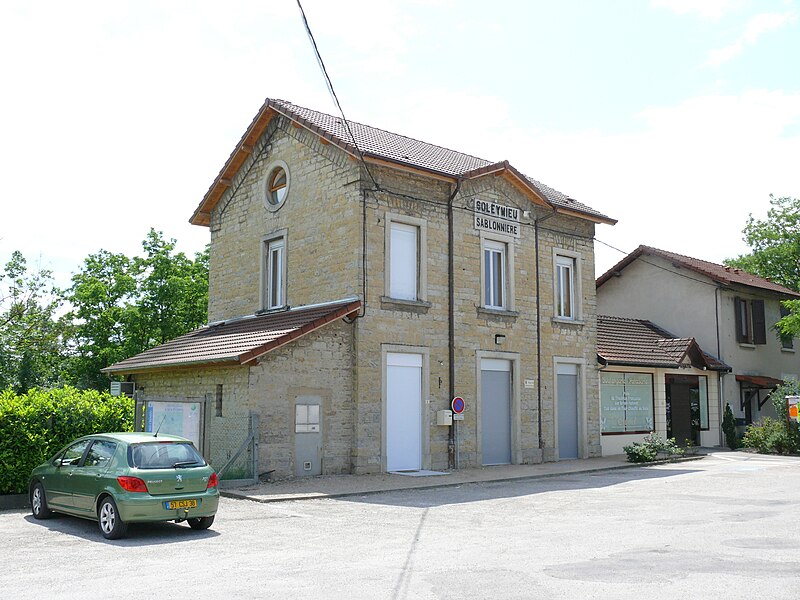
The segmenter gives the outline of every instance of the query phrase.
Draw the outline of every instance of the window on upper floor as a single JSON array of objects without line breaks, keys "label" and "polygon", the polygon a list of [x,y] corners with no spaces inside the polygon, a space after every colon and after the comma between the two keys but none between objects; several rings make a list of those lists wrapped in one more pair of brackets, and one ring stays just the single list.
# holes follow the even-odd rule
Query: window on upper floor
[{"label": "window on upper floor", "polygon": [[766,324],[764,308],[764,301],[759,299],[746,299],[737,297],[734,299],[735,309],[736,337],[738,343],[759,345],[766,344]]},{"label": "window on upper floor", "polygon": [[409,216],[386,213],[385,264],[385,296],[389,299],[417,302],[424,302],[426,297],[427,278],[426,265],[426,238],[427,228],[425,220]]},{"label": "window on upper floor", "polygon": [[[779,333],[780,338],[783,349],[793,349],[793,336],[790,334],[786,335],[786,334]],[[780,304],[780,314],[781,318],[788,316],[790,313],[789,309]]]},{"label": "window on upper floor", "polygon": [[556,281],[555,294],[556,316],[560,318],[569,319],[575,319],[575,259],[572,257],[556,255]]},{"label": "window on upper floor", "polygon": [[554,279],[553,283],[554,297],[554,319],[568,321],[581,321],[583,313],[580,300],[582,296],[581,287],[581,263],[580,254],[569,250],[555,249],[553,260],[553,267]]},{"label": "window on upper floor", "polygon": [[267,173],[264,190],[264,205],[267,210],[274,212],[283,206],[289,192],[291,180],[287,164],[283,161],[277,160],[270,164],[267,168]]},{"label": "window on upper floor", "polygon": [[485,308],[505,310],[509,308],[507,289],[507,275],[508,269],[507,264],[508,244],[503,242],[488,239],[484,239],[482,243],[482,272],[483,294],[483,304]]},{"label": "window on upper floor", "polygon": [[262,242],[261,278],[262,282],[262,309],[268,310],[282,307],[286,305],[286,238],[285,233],[266,237]]}]

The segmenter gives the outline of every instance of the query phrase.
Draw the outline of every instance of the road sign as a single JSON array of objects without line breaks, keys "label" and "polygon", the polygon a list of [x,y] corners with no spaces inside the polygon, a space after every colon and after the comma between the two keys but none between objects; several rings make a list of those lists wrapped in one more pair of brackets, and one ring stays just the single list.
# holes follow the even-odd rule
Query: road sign
[{"label": "road sign", "polygon": [[465,403],[462,397],[454,397],[451,403],[451,407],[454,414],[462,414],[465,408]]}]

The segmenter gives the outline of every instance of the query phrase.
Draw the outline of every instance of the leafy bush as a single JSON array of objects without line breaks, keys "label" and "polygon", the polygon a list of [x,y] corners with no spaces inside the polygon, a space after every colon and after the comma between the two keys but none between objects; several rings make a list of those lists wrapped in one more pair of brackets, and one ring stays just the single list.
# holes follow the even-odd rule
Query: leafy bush
[{"label": "leafy bush", "polygon": [[675,438],[663,439],[653,431],[640,442],[636,442],[623,448],[627,455],[628,461],[638,463],[656,461],[660,452],[667,458],[678,456],[683,454],[683,450],[678,447]]},{"label": "leafy bush", "polygon": [[732,451],[739,447],[739,439],[737,433],[735,419],[730,405],[726,403],[722,425],[722,428],[725,436],[726,444]]},{"label": "leafy bush", "polygon": [[800,452],[800,433],[797,422],[789,422],[785,396],[800,395],[800,382],[792,380],[776,388],[771,395],[773,404],[779,419],[766,417],[748,426],[747,430],[742,439],[742,445],[755,449],[758,453],[777,454],[795,454]]},{"label": "leafy bush", "polygon": [[106,392],[101,393],[93,390],[80,391],[70,386],[46,391],[34,389],[23,395],[18,395],[10,390],[0,393],[0,494],[25,493],[31,470],[49,458],[62,447],[78,437],[92,433],[131,430],[134,418],[134,401],[124,396],[114,397]]},{"label": "leafy bush", "polygon": [[784,421],[765,417],[759,421],[748,426],[747,430],[742,439],[743,445],[754,449],[759,453],[772,454],[788,454],[795,453],[799,450],[796,426],[790,429]]}]

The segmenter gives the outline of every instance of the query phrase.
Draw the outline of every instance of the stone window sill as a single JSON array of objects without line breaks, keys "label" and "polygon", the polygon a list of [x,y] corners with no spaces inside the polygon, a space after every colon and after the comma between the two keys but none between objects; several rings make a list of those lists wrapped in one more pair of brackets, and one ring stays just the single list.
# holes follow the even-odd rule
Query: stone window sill
[{"label": "stone window sill", "polygon": [[793,354],[797,351],[796,350],[795,348],[781,348],[781,352],[785,353],[789,353]]},{"label": "stone window sill", "polygon": [[558,317],[553,317],[552,320],[553,324],[562,326],[565,325],[569,326],[582,327],[586,324],[584,320],[578,319],[569,319]]},{"label": "stone window sill", "polygon": [[739,343],[740,348],[753,350],[757,347],[756,346],[755,344],[747,343]]},{"label": "stone window sill", "polygon": [[502,321],[514,321],[519,316],[519,312],[500,309],[496,309],[479,306],[476,307],[478,316],[480,317]]},{"label": "stone window sill", "polygon": [[418,300],[410,300],[393,298],[385,296],[381,296],[380,299],[382,309],[391,310],[396,310],[424,314],[428,312],[432,305],[430,302]]}]

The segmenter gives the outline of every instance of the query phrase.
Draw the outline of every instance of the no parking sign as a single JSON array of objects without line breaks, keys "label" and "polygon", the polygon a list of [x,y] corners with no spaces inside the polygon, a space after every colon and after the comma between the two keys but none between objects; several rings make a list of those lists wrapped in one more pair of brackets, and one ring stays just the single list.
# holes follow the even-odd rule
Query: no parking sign
[{"label": "no parking sign", "polygon": [[453,414],[453,420],[463,420],[464,417],[462,413],[464,412],[465,408],[465,403],[462,397],[454,397],[451,402],[451,407]]}]

